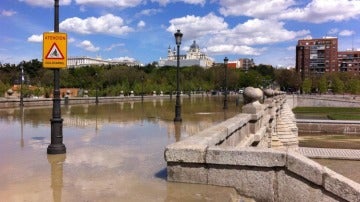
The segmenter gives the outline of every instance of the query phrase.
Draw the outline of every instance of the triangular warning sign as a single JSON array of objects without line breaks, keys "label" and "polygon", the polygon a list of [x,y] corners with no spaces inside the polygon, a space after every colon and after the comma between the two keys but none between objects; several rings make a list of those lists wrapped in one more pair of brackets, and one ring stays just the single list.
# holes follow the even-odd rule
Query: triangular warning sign
[{"label": "triangular warning sign", "polygon": [[46,56],[46,59],[64,59],[64,57],[57,45],[58,44],[54,43],[53,44],[50,49]]}]

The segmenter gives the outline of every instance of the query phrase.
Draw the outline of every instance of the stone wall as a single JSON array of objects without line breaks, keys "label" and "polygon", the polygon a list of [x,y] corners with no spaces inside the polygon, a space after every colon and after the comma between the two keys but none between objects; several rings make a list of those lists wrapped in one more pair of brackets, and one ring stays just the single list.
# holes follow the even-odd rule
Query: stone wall
[{"label": "stone wall", "polygon": [[299,132],[304,133],[322,133],[341,134],[347,134],[360,135],[360,121],[353,121],[331,120],[314,120],[298,119],[297,122],[297,126],[299,130]]},{"label": "stone wall", "polygon": [[279,151],[270,149],[258,148],[249,148],[219,147],[213,146],[207,149],[203,163],[197,163],[181,162],[168,157],[168,180],[173,182],[196,183],[234,187],[240,195],[250,197],[258,201],[346,201],[360,201],[360,188],[358,184],[329,169],[326,168],[294,151]]},{"label": "stone wall", "polygon": [[[112,97],[100,97],[98,98],[100,103],[109,103],[127,101],[141,101],[141,96],[116,96]],[[53,104],[53,99],[51,98],[24,98],[23,101],[24,106],[49,106]],[[68,104],[72,105],[73,104],[88,104],[95,103],[95,97],[69,97],[68,100]],[[20,102],[19,98],[15,98],[11,99],[7,98],[9,99],[0,99],[0,108],[7,108],[18,107],[20,103],[18,102]],[[163,99],[168,97],[170,96],[163,97],[159,96],[153,97],[155,96],[144,96],[145,101],[146,100],[151,99]],[[61,98],[61,104],[64,105],[65,103],[65,98]]]},{"label": "stone wall", "polygon": [[[288,105],[292,108],[299,107],[353,107],[360,107],[360,96],[348,95],[287,95],[287,101]],[[360,121],[352,121],[330,120],[317,120],[313,119],[309,120],[303,119],[297,119],[296,123],[300,133],[321,133],[344,134],[360,134]]]},{"label": "stone wall", "polygon": [[297,106],[304,107],[311,107],[315,106],[320,107],[360,107],[360,96],[348,95],[340,96],[342,95],[293,95],[289,95],[288,98],[290,102],[289,103],[291,106],[291,97],[295,98],[294,104],[293,108]]},{"label": "stone wall", "polygon": [[165,150],[165,159],[167,163],[168,180],[173,182],[196,183],[234,187],[241,195],[249,197],[259,201],[360,201],[360,185],[353,181],[338,174],[303,156],[297,152],[297,141],[293,142],[295,136],[297,139],[297,130],[294,117],[284,95],[279,95],[274,97],[269,96],[262,104],[254,100],[243,107],[243,113],[176,143],[167,146]]}]

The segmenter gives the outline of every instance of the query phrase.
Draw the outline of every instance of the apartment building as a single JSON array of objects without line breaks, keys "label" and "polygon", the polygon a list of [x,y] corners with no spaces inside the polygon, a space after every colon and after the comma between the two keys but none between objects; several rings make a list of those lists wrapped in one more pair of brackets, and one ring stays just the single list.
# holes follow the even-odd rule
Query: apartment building
[{"label": "apartment building", "polygon": [[348,50],[346,51],[339,51],[338,54],[338,62],[339,70],[343,72],[351,72],[355,74],[359,74],[360,72],[360,50]]},{"label": "apartment building", "polygon": [[301,72],[302,78],[311,74],[316,74],[328,72],[334,72],[339,71],[338,58],[338,39],[334,37],[325,37],[320,39],[307,39],[299,40],[296,49],[296,71]]}]

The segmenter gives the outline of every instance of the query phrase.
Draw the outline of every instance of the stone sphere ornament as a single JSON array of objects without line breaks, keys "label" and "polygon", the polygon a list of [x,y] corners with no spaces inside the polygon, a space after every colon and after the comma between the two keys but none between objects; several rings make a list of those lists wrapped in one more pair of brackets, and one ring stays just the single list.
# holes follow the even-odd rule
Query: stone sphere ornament
[{"label": "stone sphere ornament", "polygon": [[265,96],[269,97],[273,97],[275,94],[274,90],[270,89],[266,89],[262,92],[264,92]]},{"label": "stone sphere ornament", "polygon": [[244,100],[245,104],[246,104],[258,101],[261,99],[262,99],[263,95],[263,91],[261,89],[252,87],[246,87],[243,94],[244,98]]}]

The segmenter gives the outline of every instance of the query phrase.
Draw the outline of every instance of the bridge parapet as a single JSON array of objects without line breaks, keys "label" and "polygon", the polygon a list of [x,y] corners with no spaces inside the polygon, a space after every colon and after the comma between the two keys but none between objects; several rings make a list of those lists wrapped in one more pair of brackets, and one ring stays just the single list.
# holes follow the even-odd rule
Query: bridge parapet
[{"label": "bridge parapet", "polygon": [[[202,131],[195,135],[166,147],[165,152],[165,158],[167,162],[168,180],[175,182],[197,183],[233,187],[242,195],[261,201],[360,201],[360,185],[332,171],[309,159],[297,152],[297,130],[294,117],[287,103],[284,95],[278,93],[270,96],[262,104],[256,99],[245,105],[242,113],[219,124]],[[288,138],[296,136],[295,140]]]}]

